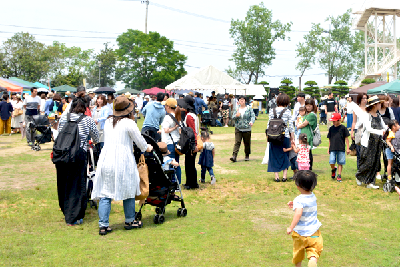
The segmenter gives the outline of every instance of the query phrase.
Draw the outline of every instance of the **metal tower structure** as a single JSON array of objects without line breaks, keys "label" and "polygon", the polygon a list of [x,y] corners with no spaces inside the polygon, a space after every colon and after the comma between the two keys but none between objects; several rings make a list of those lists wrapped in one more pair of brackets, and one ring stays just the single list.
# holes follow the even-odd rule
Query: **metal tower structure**
[{"label": "metal tower structure", "polygon": [[353,27],[358,30],[364,31],[365,35],[365,66],[363,72],[353,85],[354,86],[358,87],[363,79],[370,78],[378,79],[382,78],[386,78],[387,73],[391,73],[391,76],[395,79],[397,79],[397,64],[400,60],[400,52],[396,34],[396,17],[400,17],[400,9],[394,9],[370,7],[362,11],[355,12],[355,18],[353,22]]}]

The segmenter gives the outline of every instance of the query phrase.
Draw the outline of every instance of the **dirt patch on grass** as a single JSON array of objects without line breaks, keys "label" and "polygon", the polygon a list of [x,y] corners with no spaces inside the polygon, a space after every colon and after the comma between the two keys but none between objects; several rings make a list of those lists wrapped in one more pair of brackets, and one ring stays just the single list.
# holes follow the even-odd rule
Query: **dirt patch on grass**
[{"label": "dirt patch on grass", "polygon": [[253,222],[254,226],[253,226],[255,230],[263,230],[269,232],[281,232],[285,229],[284,228],[283,226],[279,224],[275,224],[270,222],[266,219],[264,218],[260,218],[254,217],[250,220]]}]

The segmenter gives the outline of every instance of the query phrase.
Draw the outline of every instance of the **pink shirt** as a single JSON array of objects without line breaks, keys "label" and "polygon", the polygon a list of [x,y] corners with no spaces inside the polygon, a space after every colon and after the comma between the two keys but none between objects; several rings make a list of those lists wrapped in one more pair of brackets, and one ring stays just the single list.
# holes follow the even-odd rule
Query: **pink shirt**
[{"label": "pink shirt", "polygon": [[298,153],[297,158],[297,162],[302,163],[309,163],[309,145],[304,144],[300,144],[299,146],[300,150]]}]

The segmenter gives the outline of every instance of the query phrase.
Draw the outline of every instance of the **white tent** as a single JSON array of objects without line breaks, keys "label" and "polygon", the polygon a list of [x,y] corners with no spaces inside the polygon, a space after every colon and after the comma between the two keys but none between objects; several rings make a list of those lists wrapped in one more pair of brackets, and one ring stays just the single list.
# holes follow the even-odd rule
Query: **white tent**
[{"label": "white tent", "polygon": [[168,90],[183,90],[206,91],[214,91],[218,94],[222,94],[226,92],[232,94],[245,94],[246,89],[246,85],[245,85],[234,79],[232,77],[210,65],[199,70],[195,72],[188,74],[180,79],[172,83],[165,88]]},{"label": "white tent", "polygon": [[260,84],[256,84],[258,85],[246,85],[246,90],[245,94],[248,95],[255,95],[260,96],[269,94],[265,91],[265,90],[264,86]]}]

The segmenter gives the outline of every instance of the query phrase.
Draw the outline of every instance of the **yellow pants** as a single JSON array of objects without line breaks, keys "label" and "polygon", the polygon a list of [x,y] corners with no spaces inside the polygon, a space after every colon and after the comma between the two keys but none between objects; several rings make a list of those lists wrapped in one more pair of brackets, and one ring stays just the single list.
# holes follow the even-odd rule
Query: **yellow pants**
[{"label": "yellow pants", "polygon": [[0,119],[0,134],[3,134],[5,132],[7,134],[11,134],[11,119],[12,119],[10,115],[10,118],[8,120],[4,120]]},{"label": "yellow pants", "polygon": [[307,252],[307,258],[315,257],[317,259],[319,258],[323,250],[323,239],[320,230],[317,230],[313,235],[305,237],[300,235],[294,231],[292,232],[293,246],[293,261],[292,259],[293,264],[297,264],[303,260],[305,256],[305,252]]}]

